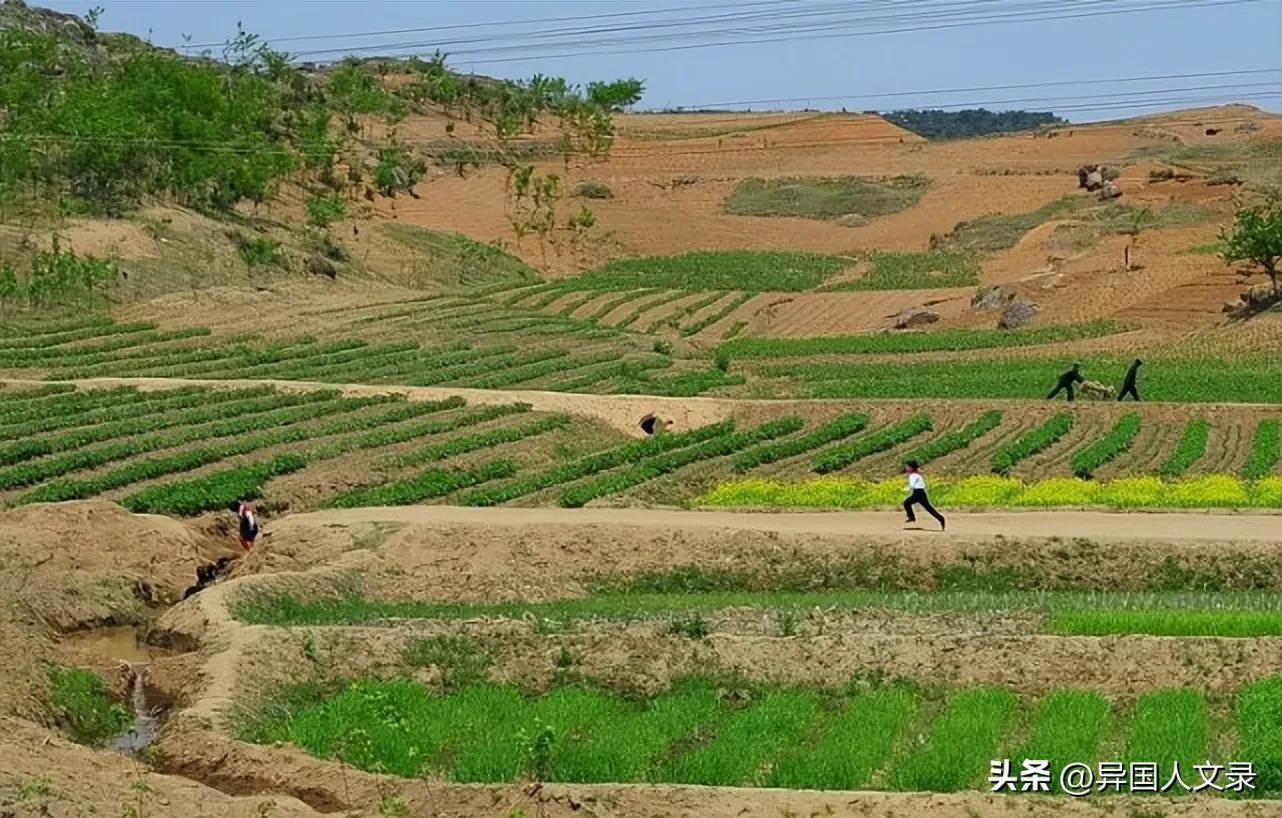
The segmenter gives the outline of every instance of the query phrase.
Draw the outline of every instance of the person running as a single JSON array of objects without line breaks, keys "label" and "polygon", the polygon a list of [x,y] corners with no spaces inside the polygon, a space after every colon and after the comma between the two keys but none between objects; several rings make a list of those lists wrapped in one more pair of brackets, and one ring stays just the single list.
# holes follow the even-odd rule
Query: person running
[{"label": "person running", "polygon": [[909,492],[909,497],[904,501],[903,506],[907,516],[906,523],[915,523],[916,519],[913,508],[913,504],[920,504],[922,508],[939,522],[942,531],[946,529],[946,519],[931,504],[928,497],[924,478],[920,471],[920,466],[917,460],[910,460],[906,463],[907,471],[907,485]]},{"label": "person running", "polygon": [[248,552],[252,549],[259,534],[259,526],[253,504],[247,501],[239,501],[236,509],[238,517],[240,543],[243,550]]},{"label": "person running", "polygon": [[1054,389],[1050,393],[1046,399],[1054,399],[1061,391],[1065,391],[1068,403],[1075,401],[1075,384],[1083,382],[1084,378],[1080,372],[1080,363],[1074,362],[1070,369],[1061,374]]},{"label": "person running", "polygon": [[1136,401],[1140,401],[1141,399],[1137,390],[1137,379],[1138,369],[1143,365],[1143,361],[1137,358],[1131,364],[1126,373],[1122,387],[1117,399],[1120,403],[1128,394]]}]

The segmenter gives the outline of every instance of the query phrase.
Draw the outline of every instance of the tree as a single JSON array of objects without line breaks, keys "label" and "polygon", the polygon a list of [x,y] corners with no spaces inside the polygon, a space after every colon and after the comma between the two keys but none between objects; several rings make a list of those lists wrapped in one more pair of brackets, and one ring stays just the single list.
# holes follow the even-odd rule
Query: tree
[{"label": "tree", "polygon": [[1224,260],[1230,263],[1246,261],[1258,266],[1270,277],[1275,297],[1282,294],[1279,289],[1278,266],[1282,258],[1282,195],[1274,193],[1260,203],[1238,207],[1232,229],[1221,231],[1221,238],[1224,245],[1221,255]]},{"label": "tree", "polygon": [[633,78],[616,80],[611,82],[589,82],[587,86],[587,98],[593,104],[607,110],[621,110],[635,103],[641,99],[644,89],[643,81]]},{"label": "tree", "polygon": [[10,304],[17,302],[23,293],[22,286],[13,267],[7,263],[0,263],[0,313]]}]

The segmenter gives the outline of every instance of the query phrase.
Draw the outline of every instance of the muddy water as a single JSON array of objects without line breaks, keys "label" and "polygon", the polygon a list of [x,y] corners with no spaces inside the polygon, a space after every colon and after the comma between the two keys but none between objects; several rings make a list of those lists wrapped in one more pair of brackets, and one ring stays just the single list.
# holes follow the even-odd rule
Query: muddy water
[{"label": "muddy water", "polygon": [[129,696],[126,703],[134,717],[134,722],[107,745],[112,749],[127,754],[134,754],[153,741],[159,726],[159,721],[147,696],[146,683],[149,664],[159,653],[142,642],[137,631],[129,626],[100,628],[64,636],[64,643],[81,655],[104,658],[127,665],[129,669]]}]

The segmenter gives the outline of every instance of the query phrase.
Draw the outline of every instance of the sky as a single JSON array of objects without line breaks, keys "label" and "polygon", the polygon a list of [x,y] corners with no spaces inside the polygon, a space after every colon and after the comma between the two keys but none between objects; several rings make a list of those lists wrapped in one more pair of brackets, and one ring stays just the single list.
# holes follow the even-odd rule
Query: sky
[{"label": "sky", "polygon": [[1052,110],[1078,123],[1237,100],[1282,113],[1282,0],[710,0],[457,0],[28,0],[32,4],[80,14],[101,6],[100,30],[130,32],[168,47],[226,42],[240,24],[300,60],[331,61],[348,53],[447,54],[452,68],[502,77],[527,78],[535,73],[562,76],[575,83],[635,76],[646,82],[639,109],[689,108],[875,110],[930,107]]}]

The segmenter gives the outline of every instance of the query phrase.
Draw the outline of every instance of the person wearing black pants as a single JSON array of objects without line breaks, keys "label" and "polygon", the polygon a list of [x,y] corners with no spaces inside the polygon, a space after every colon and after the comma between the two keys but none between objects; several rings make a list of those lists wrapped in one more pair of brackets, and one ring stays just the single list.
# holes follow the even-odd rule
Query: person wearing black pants
[{"label": "person wearing black pants", "polygon": [[1122,388],[1117,399],[1120,403],[1128,394],[1136,401],[1140,401],[1141,399],[1137,390],[1137,378],[1138,370],[1143,364],[1142,360],[1137,358],[1133,362],[1128,369],[1125,376]]},{"label": "person wearing black pants", "polygon": [[904,501],[903,505],[907,518],[906,523],[912,523],[916,522],[913,505],[918,504],[939,522],[942,531],[946,528],[946,519],[931,504],[928,497],[924,478],[920,472],[920,464],[915,460],[911,460],[906,463],[907,468],[909,497]]},{"label": "person wearing black pants", "polygon": [[1054,389],[1049,394],[1047,399],[1053,399],[1062,391],[1066,392],[1067,402],[1073,402],[1075,398],[1075,384],[1083,382],[1084,378],[1080,372],[1080,363],[1075,362],[1070,369],[1061,374]]}]

